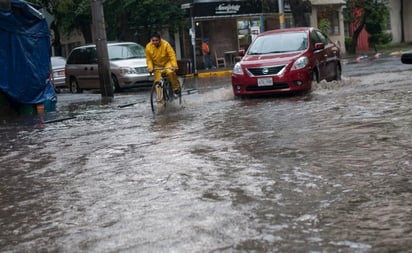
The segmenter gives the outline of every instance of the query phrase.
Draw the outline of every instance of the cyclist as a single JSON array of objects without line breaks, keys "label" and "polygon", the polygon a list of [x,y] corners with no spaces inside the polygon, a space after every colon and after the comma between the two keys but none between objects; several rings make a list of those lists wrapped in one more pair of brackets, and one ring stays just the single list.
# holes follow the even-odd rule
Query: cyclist
[{"label": "cyclist", "polygon": [[171,45],[165,40],[161,38],[160,33],[155,33],[151,35],[150,42],[146,45],[145,50],[145,54],[147,66],[149,72],[154,74],[155,81],[159,81],[161,76],[161,71],[154,71],[154,68],[167,68],[165,70],[170,81],[172,85],[173,92],[177,97],[180,93],[180,87],[178,79],[175,71],[178,69],[177,61],[175,52]]}]

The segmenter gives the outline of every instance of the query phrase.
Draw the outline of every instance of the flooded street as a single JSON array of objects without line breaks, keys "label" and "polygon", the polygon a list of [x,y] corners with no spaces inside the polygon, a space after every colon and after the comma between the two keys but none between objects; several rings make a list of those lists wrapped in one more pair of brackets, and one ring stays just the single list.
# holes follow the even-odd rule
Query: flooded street
[{"label": "flooded street", "polygon": [[[262,98],[238,99],[233,97],[229,77],[191,79],[186,81],[187,88],[197,88],[198,92],[184,93],[182,106],[175,105],[154,117],[150,109],[149,88],[117,93],[112,103],[102,103],[100,94],[59,94],[57,112],[41,117],[34,116],[0,120],[0,252],[268,252],[410,252],[412,245],[412,65],[402,65],[398,57],[344,65],[342,82],[318,83],[310,93],[296,96],[275,96]],[[58,118],[65,120],[53,122],[46,120]]]}]

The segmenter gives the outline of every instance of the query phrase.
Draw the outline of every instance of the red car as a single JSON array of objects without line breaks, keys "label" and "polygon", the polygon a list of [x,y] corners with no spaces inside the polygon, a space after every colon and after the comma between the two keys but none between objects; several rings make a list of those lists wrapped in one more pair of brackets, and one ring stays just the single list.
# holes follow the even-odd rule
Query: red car
[{"label": "red car", "polygon": [[232,84],[234,95],[239,96],[274,94],[289,92],[307,91],[311,89],[313,81],[319,82],[321,80],[331,81],[341,79],[341,60],[339,47],[318,29],[311,27],[302,27],[298,28],[294,28],[274,30],[261,33],[252,43],[240,62],[235,65],[232,74]]}]

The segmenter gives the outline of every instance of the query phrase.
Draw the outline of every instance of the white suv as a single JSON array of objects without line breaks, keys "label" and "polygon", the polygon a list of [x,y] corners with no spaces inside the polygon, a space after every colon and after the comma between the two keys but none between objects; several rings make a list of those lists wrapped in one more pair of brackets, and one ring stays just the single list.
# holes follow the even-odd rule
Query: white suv
[{"label": "white suv", "polygon": [[[114,43],[108,43],[108,53],[110,64],[110,72],[114,91],[118,91],[123,88],[148,85],[150,75],[149,75],[144,54],[144,47],[134,42],[118,42]],[[85,89],[100,89],[100,85],[98,69],[98,65],[96,49],[96,45],[87,45],[74,48],[68,56],[65,69],[66,73],[66,84],[72,93],[80,93]]]}]

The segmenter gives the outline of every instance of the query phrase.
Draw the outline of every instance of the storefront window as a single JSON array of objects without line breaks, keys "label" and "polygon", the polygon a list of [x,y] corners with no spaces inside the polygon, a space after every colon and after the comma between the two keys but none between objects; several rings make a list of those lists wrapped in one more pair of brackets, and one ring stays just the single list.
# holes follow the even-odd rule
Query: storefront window
[{"label": "storefront window", "polygon": [[338,35],[340,34],[339,17],[339,11],[333,9],[333,7],[323,7],[325,8],[320,8],[318,14],[318,24],[319,24],[321,20],[328,20],[330,25],[329,35]]},{"label": "storefront window", "polygon": [[246,50],[254,39],[260,32],[260,28],[261,24],[260,19],[240,19],[237,21],[238,39],[239,45],[239,49],[244,49]]}]

